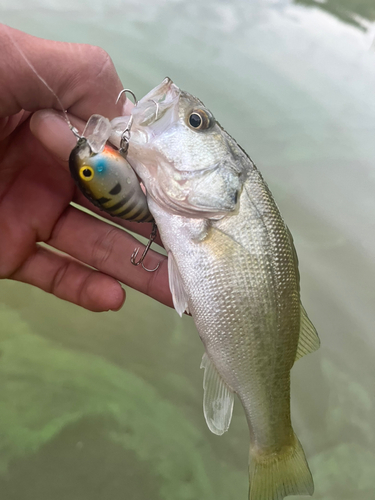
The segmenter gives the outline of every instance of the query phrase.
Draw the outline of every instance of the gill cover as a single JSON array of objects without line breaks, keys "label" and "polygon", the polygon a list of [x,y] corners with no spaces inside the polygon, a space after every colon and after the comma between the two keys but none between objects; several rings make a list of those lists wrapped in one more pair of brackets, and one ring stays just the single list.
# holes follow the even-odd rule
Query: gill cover
[{"label": "gill cover", "polygon": [[128,220],[140,222],[150,222],[154,219],[148,209],[146,197],[140,186],[137,176],[124,157],[114,149],[106,144],[101,152],[94,153],[87,139],[81,138],[71,153],[69,160],[69,166],[72,177],[83,194],[96,206],[110,215]]}]

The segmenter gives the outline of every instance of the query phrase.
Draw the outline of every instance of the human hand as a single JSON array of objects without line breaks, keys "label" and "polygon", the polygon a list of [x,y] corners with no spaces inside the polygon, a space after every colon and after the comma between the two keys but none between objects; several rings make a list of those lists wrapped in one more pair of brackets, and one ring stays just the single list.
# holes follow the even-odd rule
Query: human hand
[{"label": "human hand", "polygon": [[[97,211],[77,190],[69,174],[68,156],[76,141],[63,116],[50,108],[60,109],[55,97],[33,71],[27,61],[31,63],[41,76],[54,91],[68,111],[75,125],[80,126],[95,112],[111,119],[124,113],[123,105],[114,103],[122,85],[109,57],[103,50],[92,46],[48,41],[30,36],[0,24],[0,41],[3,55],[0,61],[0,277],[26,282],[93,311],[118,310],[126,297],[118,280],[168,305],[173,305],[168,285],[167,258],[153,251],[148,252],[146,266],[152,269],[160,262],[157,272],[149,273],[130,264],[130,257],[134,249],[141,245],[132,236],[122,230],[97,219],[71,206],[72,201]],[[123,226],[147,237],[151,231],[151,224],[128,223],[111,219]]]}]

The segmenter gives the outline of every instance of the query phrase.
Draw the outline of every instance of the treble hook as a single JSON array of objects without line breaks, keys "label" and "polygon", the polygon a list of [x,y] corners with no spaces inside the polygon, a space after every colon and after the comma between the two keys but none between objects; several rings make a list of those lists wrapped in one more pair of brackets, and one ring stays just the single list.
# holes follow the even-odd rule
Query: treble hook
[{"label": "treble hook", "polygon": [[[130,131],[133,120],[133,115],[131,115],[128,124],[123,132],[122,132],[120,140],[120,145],[119,152],[123,154],[126,154],[129,147],[130,135]],[[137,99],[133,91],[129,89],[123,89],[119,94],[117,98],[116,103],[117,104],[122,95],[127,93],[131,94],[134,100],[135,107],[138,103]]]},{"label": "treble hook", "polygon": [[120,143],[119,152],[122,154],[126,154],[128,150],[129,146],[130,138],[130,131],[133,120],[133,116],[131,114],[128,124],[122,133],[120,139]]},{"label": "treble hook", "polygon": [[119,94],[116,101],[116,105],[119,101],[119,100],[123,93],[124,94],[128,93],[131,94],[134,100],[135,107],[138,103],[137,99],[133,91],[129,89],[123,89]]},{"label": "treble hook", "polygon": [[156,237],[157,233],[157,227],[155,223],[153,223],[153,227],[150,235],[149,240],[141,257],[137,263],[135,260],[139,252],[139,248],[136,248],[133,253],[130,260],[133,265],[138,266],[141,264],[143,269],[148,272],[154,272],[159,268],[160,264],[160,261],[155,268],[150,270],[144,266],[143,262],[152,244]]}]

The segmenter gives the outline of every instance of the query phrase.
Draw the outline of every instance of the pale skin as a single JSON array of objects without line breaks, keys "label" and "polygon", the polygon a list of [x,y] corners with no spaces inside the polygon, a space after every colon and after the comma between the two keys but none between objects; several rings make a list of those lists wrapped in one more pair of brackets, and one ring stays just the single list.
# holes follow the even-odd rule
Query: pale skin
[{"label": "pale skin", "polygon": [[[67,160],[76,140],[63,118],[61,109],[52,93],[37,77],[17,49],[17,45],[63,103],[63,107],[68,110],[73,124],[81,130],[89,117],[96,112],[110,119],[130,111],[131,103],[114,103],[123,86],[106,51],[93,46],[49,41],[33,37],[0,24],[0,44],[3,54],[0,60],[0,278],[10,279],[30,284],[92,311],[119,310],[124,303],[125,293],[119,281],[169,306],[172,302],[168,284],[167,259],[152,250],[147,257],[146,266],[152,270],[160,261],[159,269],[151,274],[130,264],[130,257],[135,247],[143,247],[129,234],[76,209],[69,204],[73,201],[103,215],[92,206],[79,192],[70,176]],[[151,224],[128,223],[111,219],[126,228],[148,237],[151,230]],[[48,247],[41,246],[40,242],[46,243]]]}]

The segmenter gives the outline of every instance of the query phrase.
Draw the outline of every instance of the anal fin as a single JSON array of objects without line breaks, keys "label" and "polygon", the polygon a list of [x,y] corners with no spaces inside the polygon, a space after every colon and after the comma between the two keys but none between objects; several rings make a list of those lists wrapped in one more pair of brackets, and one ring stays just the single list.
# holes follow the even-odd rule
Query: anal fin
[{"label": "anal fin", "polygon": [[295,361],[307,354],[316,351],[320,346],[320,340],[317,333],[315,328],[308,317],[306,312],[304,308],[301,303],[301,324],[300,328],[299,339]]},{"label": "anal fin", "polygon": [[228,430],[232,416],[234,401],[234,393],[223,380],[207,354],[205,353],[202,358],[201,367],[205,369],[203,382],[204,394],[203,404],[204,414],[208,427],[214,434],[221,435]]}]

